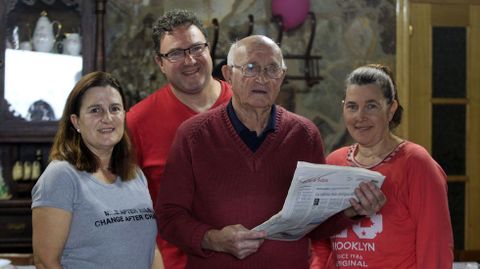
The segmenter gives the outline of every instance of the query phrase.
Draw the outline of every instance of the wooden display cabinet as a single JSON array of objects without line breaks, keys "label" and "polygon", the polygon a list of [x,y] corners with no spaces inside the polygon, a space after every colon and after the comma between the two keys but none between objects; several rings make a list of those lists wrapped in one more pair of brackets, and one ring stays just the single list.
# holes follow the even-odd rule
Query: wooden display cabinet
[{"label": "wooden display cabinet", "polygon": [[[12,105],[6,96],[12,96],[6,84],[9,79],[6,70],[12,70],[13,61],[6,58],[7,54],[21,54],[20,43],[30,40],[41,12],[46,11],[51,21],[59,21],[62,25],[63,32],[58,35],[54,49],[50,53],[25,50],[24,54],[29,56],[25,65],[25,70],[30,70],[18,75],[23,80],[34,80],[38,72],[55,70],[58,65],[52,64],[54,60],[45,61],[33,72],[30,68],[34,63],[37,56],[49,56],[53,58],[73,58],[73,56],[63,54],[61,48],[62,34],[74,32],[81,34],[81,55],[77,56],[81,63],[77,79],[83,74],[96,70],[102,70],[103,66],[98,65],[103,62],[103,49],[103,38],[99,39],[96,35],[103,35],[103,19],[105,0],[5,0],[0,2],[0,164],[2,168],[2,176],[8,187],[11,195],[10,199],[0,200],[0,253],[32,253],[31,238],[32,233],[31,216],[31,190],[37,180],[14,180],[13,169],[16,162],[32,162],[38,158],[40,160],[42,169],[46,167],[49,153],[61,113],[56,113],[55,117],[46,120],[27,117],[18,111],[16,106]],[[32,87],[21,87],[14,89],[13,96],[34,96],[42,84],[41,82]],[[64,75],[52,72],[44,83],[49,86],[64,78]],[[74,81],[71,86],[64,88],[66,96],[73,87]],[[53,97],[46,94],[45,98],[33,97],[41,100]],[[101,18],[101,28],[95,23]],[[56,99],[58,94],[52,94]],[[65,103],[66,97],[61,100]]]}]

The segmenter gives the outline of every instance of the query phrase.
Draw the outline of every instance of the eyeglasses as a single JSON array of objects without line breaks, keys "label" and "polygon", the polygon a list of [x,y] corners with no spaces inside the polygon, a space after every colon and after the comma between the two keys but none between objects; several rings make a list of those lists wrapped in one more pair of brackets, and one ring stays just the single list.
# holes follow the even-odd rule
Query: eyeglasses
[{"label": "eyeglasses", "polygon": [[196,44],[186,49],[176,49],[165,54],[158,54],[162,57],[166,59],[171,62],[175,62],[182,61],[185,59],[187,51],[190,56],[195,57],[200,57],[203,53],[204,52],[206,47],[208,47],[208,43],[203,43],[201,44]]},{"label": "eyeglasses", "polygon": [[286,71],[281,67],[280,66],[275,64],[271,64],[265,67],[263,67],[257,64],[253,63],[248,63],[240,66],[236,65],[231,65],[231,67],[240,69],[244,77],[254,77],[258,76],[264,71],[269,79],[277,79],[281,77],[284,73]]}]

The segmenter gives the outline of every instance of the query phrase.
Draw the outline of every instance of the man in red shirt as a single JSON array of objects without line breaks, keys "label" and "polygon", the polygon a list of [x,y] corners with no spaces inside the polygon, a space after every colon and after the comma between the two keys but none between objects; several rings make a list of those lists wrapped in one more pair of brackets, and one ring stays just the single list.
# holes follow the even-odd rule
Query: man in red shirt
[{"label": "man in red shirt", "polygon": [[[137,162],[147,177],[151,196],[153,201],[157,201],[157,195],[167,156],[177,129],[182,122],[198,114],[218,106],[230,100],[232,93],[230,87],[226,82],[217,80],[212,77],[213,62],[209,52],[206,31],[200,21],[193,13],[183,10],[173,10],[164,14],[153,26],[153,37],[156,62],[169,83],[146,98],[131,108],[127,115],[127,125],[137,153]],[[186,263],[186,256],[177,248],[158,237],[157,242],[167,269],[177,269],[184,268]]]}]

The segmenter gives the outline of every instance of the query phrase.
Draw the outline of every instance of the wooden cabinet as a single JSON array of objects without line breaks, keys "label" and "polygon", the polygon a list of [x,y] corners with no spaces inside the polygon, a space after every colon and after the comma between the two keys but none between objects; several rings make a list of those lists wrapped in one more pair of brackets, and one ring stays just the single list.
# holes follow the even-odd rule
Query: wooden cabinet
[{"label": "wooden cabinet", "polygon": [[32,252],[31,247],[32,226],[31,221],[30,199],[13,199],[6,201],[1,201],[0,204],[0,253],[22,252],[27,253]]},{"label": "wooden cabinet", "polygon": [[[0,252],[31,252],[31,190],[37,179],[18,177],[18,171],[27,171],[34,161],[39,161],[42,169],[46,168],[49,153],[66,97],[82,74],[97,70],[103,70],[103,19],[105,0],[0,0],[0,163],[3,179],[8,187],[12,198],[0,200]],[[38,52],[30,42],[38,20],[44,10],[50,21],[58,21],[57,25],[62,25],[60,32],[54,27],[56,42],[50,52]],[[56,92],[50,91],[58,82],[67,78],[72,80],[68,74],[63,72],[66,68],[62,61],[74,59],[81,66],[71,85],[65,86]],[[62,47],[62,40],[71,33],[81,34],[81,52],[79,56],[66,54]],[[48,104],[57,103],[55,116],[47,117],[32,117],[32,109],[39,109],[37,100]],[[13,86],[12,81],[32,82],[31,86]],[[35,81],[40,77],[46,77],[45,81]],[[31,103],[27,111],[22,105]],[[14,66],[23,61],[23,66]],[[11,55],[23,58],[19,60]],[[43,92],[39,89],[48,88]]]}]

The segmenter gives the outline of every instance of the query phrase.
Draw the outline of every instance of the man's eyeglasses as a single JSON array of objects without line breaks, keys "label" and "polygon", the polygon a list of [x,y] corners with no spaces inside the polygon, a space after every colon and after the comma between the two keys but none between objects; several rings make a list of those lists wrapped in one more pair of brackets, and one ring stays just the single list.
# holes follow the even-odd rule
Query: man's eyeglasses
[{"label": "man's eyeglasses", "polygon": [[281,77],[284,73],[286,71],[281,67],[280,66],[275,64],[271,64],[265,67],[263,67],[257,64],[253,63],[248,63],[240,66],[236,65],[231,65],[231,67],[240,69],[244,77],[254,77],[258,76],[262,73],[262,69],[264,71],[268,78],[273,79],[277,79]]},{"label": "man's eyeglasses", "polygon": [[206,47],[208,47],[208,43],[204,43],[200,44],[196,44],[186,49],[176,49],[165,54],[158,54],[162,57],[166,59],[171,62],[175,62],[182,61],[185,59],[187,51],[188,51],[189,55],[193,57],[200,57],[203,53],[204,52]]}]

